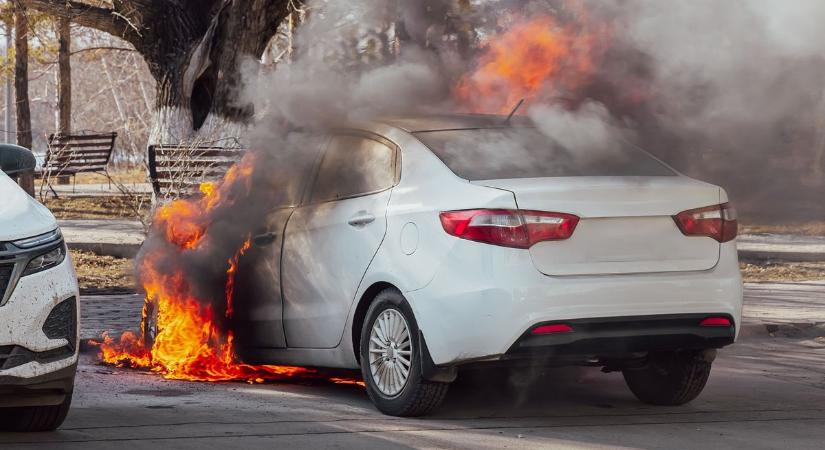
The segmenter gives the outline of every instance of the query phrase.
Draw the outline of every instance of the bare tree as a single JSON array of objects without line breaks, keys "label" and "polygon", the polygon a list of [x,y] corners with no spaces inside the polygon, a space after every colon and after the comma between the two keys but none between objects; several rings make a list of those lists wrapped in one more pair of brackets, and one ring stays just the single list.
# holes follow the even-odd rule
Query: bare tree
[{"label": "bare tree", "polygon": [[71,26],[70,21],[66,18],[58,18],[57,23],[58,47],[58,69],[57,76],[58,104],[56,122],[57,134],[71,134],[72,104],[71,57]]},{"label": "bare tree", "polygon": [[290,0],[114,0],[96,3],[66,0],[21,0],[33,9],[117,36],[131,44],[146,62],[156,83],[155,121],[150,143],[174,143],[206,136],[213,138],[239,134],[252,115],[251,106],[237,103],[237,91],[241,80],[240,68],[244,58],[260,58],[279,24],[288,14]]},{"label": "bare tree", "polygon": [[[31,115],[29,104],[28,79],[28,35],[29,31],[28,20],[24,6],[19,2],[15,2],[14,9],[15,33],[15,91],[17,128],[17,144],[31,150],[32,146]],[[25,174],[18,179],[22,188],[34,197],[34,180],[32,174]]]}]

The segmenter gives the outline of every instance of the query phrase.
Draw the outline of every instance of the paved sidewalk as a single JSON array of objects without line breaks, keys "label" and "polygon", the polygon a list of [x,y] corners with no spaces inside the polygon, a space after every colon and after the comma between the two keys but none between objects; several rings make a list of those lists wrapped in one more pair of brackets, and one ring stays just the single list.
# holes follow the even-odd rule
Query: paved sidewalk
[{"label": "paved sidewalk", "polygon": [[[746,284],[745,291],[743,322],[748,329],[742,336],[758,334],[763,335],[776,330],[775,326],[806,327],[819,326],[814,331],[818,333],[825,332],[825,282],[818,283]],[[103,331],[107,331],[116,336],[127,330],[138,331],[140,322],[143,302],[141,295],[108,295],[82,296],[81,301],[82,314],[81,329],[81,339],[99,338]]]},{"label": "paved sidewalk", "polygon": [[69,248],[73,249],[91,251],[96,253],[118,257],[132,257],[136,255],[145,237],[143,225],[139,221],[110,219],[100,220],[87,219],[83,220],[59,220],[58,222]]},{"label": "paved sidewalk", "polygon": [[766,260],[778,260],[795,262],[806,261],[825,261],[825,236],[810,236],[783,234],[769,234],[750,234],[740,235],[737,239],[737,246],[741,259],[761,261]]},{"label": "paved sidewalk", "polygon": [[[117,196],[123,194],[115,184],[101,183],[94,183],[92,184],[78,184],[74,186],[71,184],[60,185],[56,184],[51,185],[61,197],[66,196],[70,197],[77,196]],[[129,193],[138,194],[152,194],[152,187],[150,183],[124,183],[123,186]],[[49,195],[52,195],[50,191]]]},{"label": "paved sidewalk", "polygon": [[80,334],[83,341],[90,339],[99,339],[105,330],[114,336],[118,336],[125,331],[137,331],[140,325],[143,303],[143,297],[138,294],[129,294],[125,295],[105,295],[81,296],[81,325]]}]

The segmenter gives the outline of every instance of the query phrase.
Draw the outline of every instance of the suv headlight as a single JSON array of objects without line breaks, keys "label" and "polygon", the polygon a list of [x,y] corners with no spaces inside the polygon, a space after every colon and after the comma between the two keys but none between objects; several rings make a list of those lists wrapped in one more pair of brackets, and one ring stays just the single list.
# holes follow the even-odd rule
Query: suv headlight
[{"label": "suv headlight", "polygon": [[31,259],[28,263],[21,276],[25,276],[40,272],[49,269],[58,265],[65,259],[66,253],[65,246],[61,244],[59,247],[54,248]]},{"label": "suv headlight", "polygon": [[28,238],[11,242],[17,247],[23,249],[29,249],[48,244],[61,239],[62,238],[62,234],[59,228],[50,232]]}]

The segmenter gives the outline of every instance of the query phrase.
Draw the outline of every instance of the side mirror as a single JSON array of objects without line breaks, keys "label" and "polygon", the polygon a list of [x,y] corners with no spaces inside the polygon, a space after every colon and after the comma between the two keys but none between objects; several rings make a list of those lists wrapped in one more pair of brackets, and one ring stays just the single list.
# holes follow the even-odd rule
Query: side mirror
[{"label": "side mirror", "polygon": [[36,165],[36,159],[33,153],[26,148],[10,144],[0,144],[0,169],[8,175],[13,177],[26,172],[34,172]]}]

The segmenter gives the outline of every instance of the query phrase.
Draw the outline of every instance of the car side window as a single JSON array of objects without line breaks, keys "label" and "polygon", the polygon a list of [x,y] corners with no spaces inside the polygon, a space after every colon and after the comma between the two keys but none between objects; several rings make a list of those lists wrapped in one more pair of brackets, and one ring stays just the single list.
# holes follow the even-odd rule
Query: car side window
[{"label": "car side window", "polygon": [[332,136],[320,166],[311,197],[311,203],[328,201],[356,196],[379,191],[392,187],[395,181],[395,152],[393,148],[375,140],[359,136],[349,135]]}]

